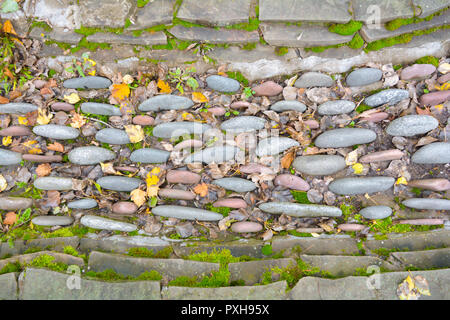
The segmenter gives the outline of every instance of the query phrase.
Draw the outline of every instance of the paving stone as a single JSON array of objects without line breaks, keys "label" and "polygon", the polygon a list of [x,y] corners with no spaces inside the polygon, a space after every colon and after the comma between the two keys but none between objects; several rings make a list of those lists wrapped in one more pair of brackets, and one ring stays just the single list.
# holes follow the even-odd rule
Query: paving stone
[{"label": "paving stone", "polygon": [[17,300],[17,285],[16,274],[14,273],[8,273],[6,274],[0,275],[0,300]]},{"label": "paving stone", "polygon": [[258,145],[255,152],[258,157],[261,157],[269,155],[276,155],[283,152],[288,149],[292,147],[298,146],[300,145],[297,141],[290,138],[284,137],[271,137],[259,141]]},{"label": "paving stone", "polygon": [[98,43],[120,44],[141,45],[143,46],[148,45],[167,44],[167,38],[165,33],[161,31],[151,33],[145,31],[137,37],[130,33],[116,34],[114,33],[100,32],[87,36],[86,40],[89,42]]},{"label": "paving stone", "polygon": [[92,251],[99,250],[109,252],[123,253],[127,253],[130,248],[143,247],[149,249],[155,253],[170,246],[170,243],[166,241],[156,237],[138,236],[130,236],[115,235],[108,237],[99,239],[81,238],[80,241],[79,251],[86,253],[90,253]]},{"label": "paving stone", "polygon": [[80,17],[81,25],[88,27],[123,27],[127,18],[132,5],[131,1],[127,0],[103,0],[100,6],[97,0],[86,0],[79,3],[80,9]]},{"label": "paving stone", "polygon": [[308,175],[331,175],[338,172],[346,167],[345,159],[338,155],[312,155],[310,156],[301,156],[296,158],[292,164],[296,170]]},{"label": "paving stone", "polygon": [[36,105],[28,103],[8,103],[6,104],[1,104],[0,107],[0,114],[24,114],[37,110],[38,108]]},{"label": "paving stone", "polygon": [[275,103],[271,105],[270,109],[275,111],[278,112],[291,111],[295,111],[303,113],[306,109],[308,107],[302,103],[298,101],[295,100],[291,101],[283,100]]},{"label": "paving stone", "polygon": [[390,207],[381,205],[376,205],[378,206],[370,206],[363,209],[359,212],[364,218],[373,220],[376,219],[383,219],[388,217],[392,215],[392,210]]},{"label": "paving stone", "polygon": [[169,159],[170,153],[170,152],[163,150],[156,149],[150,148],[142,148],[144,149],[139,149],[132,152],[130,156],[130,160],[134,162],[147,163],[165,163]]},{"label": "paving stone", "polygon": [[203,149],[193,153],[185,158],[184,163],[202,162],[208,164],[213,163],[220,164],[231,160],[235,158],[236,153],[238,152],[238,148],[230,145],[223,146],[216,146]]},{"label": "paving stone", "polygon": [[[413,17],[414,13],[413,7],[410,2],[406,1],[398,0],[353,0],[353,7],[354,19],[358,21],[364,21],[366,24],[373,23],[374,18],[375,14],[379,12],[379,15],[375,15],[377,20],[378,18],[380,23],[384,23],[398,18],[409,18]],[[375,12],[374,6],[378,9]]]},{"label": "paving stone", "polygon": [[354,110],[356,106],[354,102],[353,101],[343,100],[335,100],[333,101],[328,101],[318,106],[318,113],[321,115],[336,115],[349,113],[353,111]]},{"label": "paving stone", "polygon": [[22,265],[27,264],[31,262],[35,259],[42,255],[48,255],[54,257],[54,262],[58,262],[63,263],[69,265],[76,265],[80,267],[84,267],[84,261],[82,258],[73,256],[68,254],[60,253],[51,251],[47,251],[43,251],[37,252],[16,256],[5,259],[0,260],[0,270],[8,264],[11,263],[19,263]]},{"label": "paving stone", "polygon": [[365,248],[372,250],[381,249],[379,248],[407,250],[411,251],[424,250],[430,247],[441,248],[450,246],[450,231],[441,229],[442,230],[436,230],[424,232],[412,232],[400,234],[392,234],[388,235],[388,239],[380,240],[369,239],[364,242]]},{"label": "paving stone", "polygon": [[79,147],[75,148],[69,152],[68,157],[70,162],[74,164],[83,165],[91,165],[112,160],[116,157],[116,154],[112,151],[108,149],[92,146],[88,146],[86,147]]},{"label": "paving stone", "polygon": [[103,188],[110,190],[116,191],[129,192],[135,189],[137,189],[142,182],[140,179],[127,177],[123,176],[105,176],[98,179],[97,178],[97,183]]},{"label": "paving stone", "polygon": [[292,236],[284,237],[274,237],[272,241],[272,248],[274,252],[285,250],[285,256],[289,255],[289,251],[295,247],[299,247],[302,254],[317,255],[350,255],[359,253],[356,240],[349,237],[340,237],[336,236],[326,237],[322,236],[318,238],[306,237],[296,237]]},{"label": "paving stone", "polygon": [[38,216],[32,219],[32,223],[35,225],[42,226],[65,226],[70,225],[73,223],[74,219],[73,217],[65,216]]},{"label": "paving stone", "polygon": [[83,35],[74,32],[64,28],[54,28],[50,31],[47,31],[42,28],[36,27],[31,30],[29,36],[30,38],[39,40],[44,41],[50,40],[72,44],[77,44],[83,37]]},{"label": "paving stone", "polygon": [[370,68],[360,68],[351,72],[346,78],[346,84],[350,87],[357,87],[366,86],[381,80],[382,76],[383,75],[381,70],[380,69]]},{"label": "paving stone", "polygon": [[125,130],[122,130],[114,128],[106,128],[97,132],[94,138],[100,142],[116,145],[121,145],[130,143],[130,140],[128,135]]},{"label": "paving stone", "polygon": [[249,192],[255,190],[257,187],[255,183],[249,180],[241,178],[233,177],[229,177],[231,178],[223,178],[214,180],[212,183],[221,187],[225,189],[230,190],[237,192]]},{"label": "paving stone", "polygon": [[70,283],[72,275],[42,269],[28,268],[19,276],[20,290],[20,299],[23,300],[161,300],[160,289],[160,283],[157,281],[141,281],[119,282],[107,282],[94,280],[80,279],[80,289],[76,290],[70,289],[66,283]]},{"label": "paving stone", "polygon": [[179,25],[177,25],[172,28],[169,31],[174,37],[180,40],[187,41],[198,41],[210,43],[215,44],[229,44],[250,43],[259,42],[259,35],[257,31],[252,31],[250,32],[242,30],[234,29],[219,29],[203,27],[186,27]]},{"label": "paving stone", "polygon": [[444,199],[422,198],[411,198],[403,201],[402,204],[403,204],[408,207],[423,210],[450,210],[450,200]]},{"label": "paving stone", "polygon": [[128,29],[133,30],[145,29],[153,26],[165,24],[166,25],[172,23],[173,14],[173,10],[176,0],[153,0],[155,1],[150,1],[142,8],[138,8],[136,15],[135,23],[131,25]]},{"label": "paving stone", "polygon": [[169,205],[159,205],[152,209],[152,213],[159,216],[167,217],[171,217],[181,219],[193,220],[206,221],[217,221],[222,219],[223,217],[221,214],[211,211],[197,208],[181,206]]},{"label": "paving stone", "polygon": [[426,17],[431,15],[437,12],[438,11],[448,7],[450,3],[446,0],[413,0],[414,6],[419,7],[420,7],[421,11],[419,17]]},{"label": "paving stone", "polygon": [[329,87],[333,86],[334,82],[334,80],[329,76],[325,74],[317,72],[308,72],[303,74],[299,77],[294,84],[295,87],[300,88],[321,87]]},{"label": "paving stone", "polygon": [[84,113],[88,113],[100,115],[115,116],[120,116],[122,115],[119,108],[109,104],[101,103],[90,102],[86,102],[81,104],[81,111]]},{"label": "paving stone", "polygon": [[408,115],[401,117],[397,118],[390,123],[386,129],[386,133],[393,136],[401,136],[408,137],[423,134],[435,129],[439,126],[439,121],[435,117],[427,115]]},{"label": "paving stone", "polygon": [[402,100],[409,98],[409,91],[402,89],[386,89],[370,96],[364,99],[364,101],[368,106],[375,107],[385,104],[392,106],[398,103]]},{"label": "paving stone", "polygon": [[259,209],[263,211],[268,212],[272,214],[285,214],[290,216],[299,217],[338,217],[342,215],[342,212],[339,208],[330,206],[311,204],[305,204],[286,202],[267,202],[259,205]]},{"label": "paving stone", "polygon": [[97,201],[93,199],[87,198],[85,199],[83,199],[72,201],[67,204],[68,208],[75,209],[90,209],[96,207],[97,207]]},{"label": "paving stone", "polygon": [[338,0],[331,2],[319,2],[312,0],[303,0],[279,2],[268,0],[260,0],[260,13],[259,17],[261,21],[286,22],[293,22],[306,21],[328,23],[326,22],[346,23],[350,21],[352,15],[348,12],[349,6],[349,0]]},{"label": "paving stone", "polygon": [[77,4],[70,0],[37,0],[33,5],[27,4],[29,5],[24,4],[23,8],[26,15],[30,18],[32,17],[37,20],[42,21],[47,21],[51,26],[59,28],[66,28],[70,30],[80,28],[79,12],[79,8]]},{"label": "paving stone", "polygon": [[181,122],[168,122],[160,124],[154,127],[152,135],[159,138],[176,138],[182,136],[186,134],[193,134],[201,136],[207,131],[211,129],[211,126],[209,125],[197,122],[179,121]]},{"label": "paving stone", "polygon": [[252,261],[232,263],[228,264],[228,268],[231,274],[230,281],[244,280],[246,285],[253,285],[261,282],[262,275],[267,271],[271,269],[276,267],[281,268],[285,268],[290,266],[294,267],[297,263],[295,259],[289,258],[283,258],[279,259],[263,260],[256,261]]},{"label": "paving stone", "polygon": [[73,248],[77,248],[80,242],[80,238],[76,237],[62,237],[48,238],[32,239],[28,241],[22,240],[17,240],[13,242],[14,246],[12,247],[7,243],[0,243],[0,259],[6,255],[19,255],[24,253],[27,249],[32,248],[39,248],[43,250],[63,251],[63,248],[67,246],[72,246]]},{"label": "paving stone", "polygon": [[413,163],[424,164],[445,164],[450,162],[450,143],[444,142],[435,142],[430,144],[429,144],[422,147],[411,156],[411,160]]},{"label": "paving stone", "polygon": [[147,271],[155,270],[161,274],[165,278],[170,281],[180,276],[193,277],[202,277],[206,275],[210,275],[212,271],[219,271],[220,263],[213,263],[179,259],[175,259],[139,258],[115,254],[111,254],[94,251],[89,256],[89,268],[94,271],[101,272],[107,269],[112,269],[120,274],[134,276],[138,276]]},{"label": "paving stone", "polygon": [[68,126],[52,124],[45,125],[40,125],[34,126],[32,130],[36,134],[44,137],[58,140],[62,140],[75,139],[79,136],[79,131],[75,128]]},{"label": "paving stone", "polygon": [[162,298],[166,300],[247,300],[282,300],[286,298],[286,294],[285,291],[287,287],[286,281],[280,281],[271,284],[258,286],[241,286],[212,288],[203,288],[181,287],[170,286],[162,291]]},{"label": "paving stone", "polygon": [[19,210],[21,209],[23,210],[29,208],[33,205],[33,200],[29,198],[19,197],[2,196],[1,198],[0,196],[0,210],[13,211]]},{"label": "paving stone", "polygon": [[251,0],[218,1],[212,0],[205,0],[201,2],[194,0],[184,0],[182,3],[177,13],[177,18],[193,23],[204,24],[212,26],[225,26],[240,23],[248,22]]},{"label": "paving stone", "polygon": [[314,25],[304,25],[300,26],[292,25],[287,25],[279,23],[262,23],[260,27],[262,31],[264,40],[269,44],[273,46],[282,46],[298,48],[334,45],[346,43],[352,40],[353,36],[345,36],[330,32],[326,26]]},{"label": "paving stone", "polygon": [[34,187],[38,189],[45,190],[70,190],[74,187],[73,186],[72,178],[60,177],[38,177],[34,182]]},{"label": "paving stone", "polygon": [[194,102],[190,99],[185,97],[173,95],[159,95],[150,98],[144,101],[139,105],[138,109],[145,112],[149,111],[172,110],[177,110],[188,109],[193,106]]},{"label": "paving stone", "polygon": [[400,263],[403,268],[408,267],[414,267],[422,269],[441,268],[448,268],[450,265],[450,248],[445,248],[443,249],[437,249],[421,251],[401,252],[391,252],[388,261],[392,261],[392,263]]},{"label": "paving stone", "polygon": [[389,177],[375,176],[377,177],[353,177],[343,178],[337,179],[333,181],[328,185],[328,189],[334,193],[341,195],[352,195],[369,193],[373,193],[385,191],[391,188],[395,182],[395,178]]},{"label": "paving stone", "polygon": [[9,151],[11,150],[1,149],[0,147],[0,165],[5,166],[14,165],[19,164],[22,160],[22,154],[17,152]]},{"label": "paving stone", "polygon": [[251,116],[240,116],[226,120],[220,125],[220,129],[229,132],[234,133],[251,132],[263,129],[267,121],[261,117]]},{"label": "paving stone", "polygon": [[230,251],[232,255],[236,257],[247,256],[260,259],[262,258],[266,258],[268,257],[263,255],[261,249],[264,245],[263,241],[254,239],[240,239],[240,240],[215,243],[213,244],[202,241],[197,242],[193,241],[187,242],[182,242],[179,244],[173,246],[174,251],[177,256],[182,257],[197,253],[204,252],[210,253],[216,250],[222,251],[220,250],[226,249]]},{"label": "paving stone", "polygon": [[135,231],[137,228],[135,225],[128,223],[113,220],[97,216],[90,215],[86,215],[81,218],[80,222],[81,224],[90,228],[97,229],[116,231],[129,232]]},{"label": "paving stone", "polygon": [[208,77],[207,76],[206,80],[208,87],[213,90],[221,92],[226,92],[224,93],[230,92],[230,93],[238,91],[240,88],[240,84],[237,80],[217,75],[212,75]]},{"label": "paving stone", "polygon": [[73,78],[66,80],[62,83],[65,88],[78,89],[102,89],[107,88],[112,84],[111,80],[108,79],[103,77],[95,76],[84,76],[86,77]]},{"label": "paving stone", "polygon": [[373,142],[376,139],[377,135],[375,132],[369,129],[359,128],[341,128],[337,129],[328,130],[318,136],[315,140],[315,145],[320,148],[336,148],[349,147],[358,144],[364,144]]}]

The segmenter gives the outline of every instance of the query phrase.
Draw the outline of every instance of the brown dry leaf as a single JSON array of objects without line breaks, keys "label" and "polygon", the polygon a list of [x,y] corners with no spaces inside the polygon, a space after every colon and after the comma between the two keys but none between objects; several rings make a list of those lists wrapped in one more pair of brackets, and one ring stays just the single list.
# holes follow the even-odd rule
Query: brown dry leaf
[{"label": "brown dry leaf", "polygon": [[4,76],[5,75],[11,79],[14,79],[14,76],[10,70],[6,67],[5,67],[3,71],[4,72]]},{"label": "brown dry leaf", "polygon": [[285,154],[281,160],[281,164],[282,168],[287,169],[290,167],[295,157],[296,152],[297,151],[293,150]]},{"label": "brown dry leaf", "polygon": [[140,125],[126,125],[124,126],[126,133],[127,133],[131,143],[137,143],[143,140],[144,140],[145,136],[144,131]]},{"label": "brown dry leaf", "polygon": [[159,187],[154,185],[152,186],[147,186],[147,195],[149,198],[154,197],[156,197],[158,195]]},{"label": "brown dry leaf", "polygon": [[9,103],[9,99],[6,98],[2,96],[0,96],[0,104],[4,104]]},{"label": "brown dry leaf", "polygon": [[[38,115],[38,111],[36,110],[31,112],[26,113],[25,117],[19,117],[19,123],[30,126],[34,126],[36,123],[36,122]],[[25,118],[23,119],[27,121],[23,123],[21,123],[20,118]]]},{"label": "brown dry leaf", "polygon": [[23,143],[22,144],[25,148],[28,153],[31,154],[41,154],[42,152],[42,151],[39,147],[39,143],[35,140],[30,140]]},{"label": "brown dry leaf", "polygon": [[270,229],[266,230],[261,236],[263,239],[265,241],[271,240],[274,234],[274,232]]},{"label": "brown dry leaf", "polygon": [[44,125],[48,124],[53,116],[51,113],[47,113],[47,110],[43,109],[38,109],[38,116],[36,122],[40,125]]},{"label": "brown dry leaf", "polygon": [[51,167],[49,163],[45,163],[38,165],[38,167],[36,168],[36,172],[39,177],[41,177],[48,176],[51,172],[52,171]]},{"label": "brown dry leaf", "polygon": [[40,94],[43,95],[52,95],[54,92],[53,93],[52,89],[45,87],[44,87],[40,90]]},{"label": "brown dry leaf", "polygon": [[56,142],[49,144],[47,147],[48,151],[49,150],[55,151],[63,153],[64,151],[64,146],[61,144],[57,142]]},{"label": "brown dry leaf", "polygon": [[5,218],[3,222],[6,225],[13,225],[17,220],[17,216],[15,212],[7,212]]},{"label": "brown dry leaf", "polygon": [[168,84],[164,81],[160,79],[157,83],[157,87],[160,89],[160,93],[164,93],[169,94],[173,91],[172,90]]},{"label": "brown dry leaf", "polygon": [[116,99],[120,101],[125,99],[129,97],[130,93],[130,89],[128,85],[124,83],[120,84],[113,84],[113,89],[111,90],[112,96]]},{"label": "brown dry leaf", "polygon": [[206,183],[201,183],[194,187],[193,191],[197,194],[201,196],[202,197],[204,197],[208,195],[208,187]]},{"label": "brown dry leaf", "polygon": [[429,144],[433,142],[437,141],[439,140],[431,136],[426,136],[421,138],[420,138],[416,145],[416,147],[423,146]]},{"label": "brown dry leaf", "polygon": [[428,107],[425,107],[425,109],[422,109],[417,106],[416,107],[416,113],[419,115],[428,115],[433,116],[433,114],[431,112]]},{"label": "brown dry leaf", "polygon": [[57,207],[60,203],[60,192],[53,190],[51,190],[47,192],[47,195],[46,200],[43,204],[44,207]]},{"label": "brown dry leaf", "polygon": [[0,174],[0,192],[4,191],[7,187],[7,182],[5,178],[4,179],[3,175]]},{"label": "brown dry leaf", "polygon": [[16,31],[15,31],[13,26],[10,20],[6,20],[3,25],[2,29],[4,33],[9,33],[15,35],[17,35]]},{"label": "brown dry leaf", "polygon": [[201,92],[192,92],[192,100],[196,103],[202,103],[210,101],[208,99],[208,98],[204,96]]},{"label": "brown dry leaf", "polygon": [[108,174],[116,174],[116,170],[113,167],[113,163],[104,163],[100,162],[101,168],[103,173]]},{"label": "brown dry leaf", "polygon": [[23,95],[22,94],[20,91],[16,90],[13,91],[11,91],[9,95],[9,99],[12,100],[13,100]]},{"label": "brown dry leaf", "polygon": [[318,225],[327,232],[331,232],[333,231],[333,227],[330,226],[324,223],[319,223]]},{"label": "brown dry leaf", "polygon": [[131,197],[131,200],[139,207],[143,205],[146,201],[146,192],[140,189],[135,189],[130,192]]},{"label": "brown dry leaf", "polygon": [[311,144],[311,139],[303,132],[298,132],[294,129],[291,127],[286,127],[286,132],[294,139],[298,141],[301,145],[305,147]]},{"label": "brown dry leaf", "polygon": [[84,124],[85,126],[86,121],[82,115],[77,113],[74,111],[71,112],[72,116],[72,122],[70,123],[71,127],[76,128],[81,128]]}]

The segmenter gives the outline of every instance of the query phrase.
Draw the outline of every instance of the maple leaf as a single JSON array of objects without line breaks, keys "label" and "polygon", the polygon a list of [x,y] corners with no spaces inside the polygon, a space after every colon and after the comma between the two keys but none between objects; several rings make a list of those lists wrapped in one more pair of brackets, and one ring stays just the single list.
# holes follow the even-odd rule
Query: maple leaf
[{"label": "maple leaf", "polygon": [[15,212],[8,212],[5,217],[4,221],[2,222],[6,225],[11,225],[15,224],[17,220],[17,216]]},{"label": "maple leaf", "polygon": [[7,137],[3,137],[2,140],[2,144],[5,146],[7,146],[11,144],[12,142],[12,137],[10,136],[5,136]]},{"label": "maple leaf", "polygon": [[140,189],[133,189],[130,194],[131,195],[131,199],[138,207],[142,206],[145,203],[146,199],[146,192]]},{"label": "maple leaf", "polygon": [[70,113],[72,114],[72,120],[70,124],[72,128],[81,128],[84,124],[85,126],[86,121],[82,115],[77,113],[74,111]]},{"label": "maple leaf", "polygon": [[72,93],[69,95],[65,95],[64,98],[68,103],[73,104],[74,104],[81,100],[80,99],[77,93]]},{"label": "maple leaf", "polygon": [[144,136],[144,131],[140,125],[126,125],[124,126],[126,133],[127,133],[131,143],[136,143],[141,141],[144,140],[145,134]]},{"label": "maple leaf", "polygon": [[48,176],[51,172],[52,171],[51,167],[49,163],[44,163],[37,166],[36,171],[37,175],[40,177]]},{"label": "maple leaf", "polygon": [[2,28],[3,32],[8,33],[15,35],[17,35],[16,31],[15,31],[13,26],[10,20],[6,20],[4,23]]},{"label": "maple leaf", "polygon": [[43,109],[38,109],[38,115],[37,120],[36,122],[41,125],[45,125],[48,124],[53,116],[51,113],[47,113],[47,110]]},{"label": "maple leaf", "polygon": [[204,96],[201,92],[192,92],[192,100],[196,103],[202,103],[210,101],[208,99],[208,98]]},{"label": "maple leaf", "polygon": [[64,146],[61,144],[57,142],[56,142],[49,144],[47,147],[48,151],[49,150],[55,151],[63,153],[64,151]]},{"label": "maple leaf", "polygon": [[3,175],[0,174],[0,192],[4,191],[7,187],[7,182],[5,178],[4,179]]},{"label": "maple leaf", "polygon": [[130,89],[127,84],[123,83],[124,84],[115,84],[113,85],[113,89],[111,90],[112,96],[116,99],[120,101],[125,99],[129,97],[130,93]]},{"label": "maple leaf", "polygon": [[161,93],[163,93],[170,94],[172,91],[169,85],[164,81],[160,79],[159,79],[157,83],[157,87],[159,88]]},{"label": "maple leaf", "polygon": [[201,183],[194,187],[193,191],[197,194],[201,196],[202,197],[204,197],[208,195],[208,187],[206,183]]}]

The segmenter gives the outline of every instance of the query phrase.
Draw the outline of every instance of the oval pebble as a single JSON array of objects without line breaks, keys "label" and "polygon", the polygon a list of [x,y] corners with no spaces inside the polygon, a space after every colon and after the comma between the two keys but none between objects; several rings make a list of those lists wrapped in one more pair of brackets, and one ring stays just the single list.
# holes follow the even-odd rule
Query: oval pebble
[{"label": "oval pebble", "polygon": [[75,89],[105,89],[109,87],[112,83],[111,80],[108,79],[104,77],[94,76],[84,76],[86,77],[81,77],[68,79],[63,82],[63,86],[66,88]]},{"label": "oval pebble", "polygon": [[310,188],[309,184],[304,180],[301,178],[297,176],[289,174],[282,174],[277,176],[274,180],[274,184],[280,186],[291,189],[303,191],[308,191]]},{"label": "oval pebble", "polygon": [[273,81],[266,81],[261,84],[254,87],[251,89],[256,93],[253,95],[258,96],[275,96],[279,94],[283,91],[283,87]]},{"label": "oval pebble", "polygon": [[117,156],[113,151],[104,148],[93,146],[87,146],[85,147],[81,147],[75,148],[69,152],[68,157],[70,162],[74,164],[83,165],[91,165],[112,160]]},{"label": "oval pebble", "polygon": [[99,141],[99,142],[116,145],[121,145],[130,143],[130,140],[128,135],[125,130],[122,130],[114,128],[106,128],[97,132],[95,136],[95,139]]},{"label": "oval pebble", "polygon": [[260,164],[254,163],[249,163],[251,164],[240,166],[239,168],[240,172],[244,173],[244,174],[263,173],[268,173],[273,171],[270,168]]},{"label": "oval pebble", "polygon": [[263,118],[252,116],[240,116],[224,121],[220,126],[221,129],[231,133],[235,133],[250,132],[263,129],[267,121]]},{"label": "oval pebble", "polygon": [[403,136],[408,137],[421,134],[424,134],[438,127],[439,123],[437,119],[432,116],[428,115],[407,115],[396,119],[391,122],[386,129],[386,133],[393,136]]},{"label": "oval pebble", "polygon": [[201,177],[199,174],[185,170],[169,170],[166,175],[166,179],[168,183],[173,183],[192,184],[196,184],[200,181]]},{"label": "oval pebble", "polygon": [[38,177],[34,182],[34,187],[38,189],[45,190],[56,190],[61,191],[68,190],[72,190],[73,186],[72,178],[60,177]]},{"label": "oval pebble", "polygon": [[421,80],[426,78],[436,71],[436,67],[434,65],[428,64],[414,64],[411,66],[407,67],[403,69],[400,75],[400,79],[403,80]]},{"label": "oval pebble", "polygon": [[322,148],[336,148],[349,147],[358,144],[364,144],[373,142],[377,136],[375,132],[369,129],[359,128],[340,128],[326,131],[318,136],[315,141],[315,146]]},{"label": "oval pebble", "polygon": [[31,134],[31,132],[29,128],[22,126],[10,126],[10,127],[0,130],[0,136],[27,136]]},{"label": "oval pebble", "polygon": [[402,89],[386,89],[370,96],[364,99],[364,101],[368,106],[375,107],[385,104],[394,105],[405,99],[409,98],[409,91]]},{"label": "oval pebble", "polygon": [[75,128],[68,126],[52,124],[48,124],[46,125],[38,125],[33,128],[33,132],[37,135],[52,139],[61,140],[76,139],[79,135],[79,131]]},{"label": "oval pebble", "polygon": [[73,217],[65,216],[38,216],[34,218],[30,221],[35,225],[42,226],[64,226],[72,224],[74,222],[74,218]]},{"label": "oval pebble", "polygon": [[139,116],[135,116],[132,121],[133,123],[134,124],[144,126],[149,126],[153,124],[154,122],[154,118],[150,116],[144,115],[137,115]]},{"label": "oval pebble", "polygon": [[208,108],[208,112],[209,112],[216,116],[221,116],[225,114],[227,112],[225,108],[221,107],[211,107],[213,108]]},{"label": "oval pebble", "polygon": [[382,79],[382,74],[383,74],[381,70],[374,68],[361,68],[353,71],[347,76],[346,81],[347,86],[352,87],[359,87],[368,85],[376,82]]},{"label": "oval pebble", "polygon": [[6,166],[19,164],[22,160],[22,154],[17,152],[15,152],[8,150],[0,148],[0,165]]},{"label": "oval pebble", "polygon": [[241,208],[245,209],[247,206],[247,202],[246,204],[245,200],[238,198],[229,198],[227,199],[221,199],[213,203],[213,206],[216,207],[227,207],[237,209],[241,209]]},{"label": "oval pebble", "polygon": [[232,232],[241,233],[253,233],[261,231],[263,227],[260,223],[248,221],[242,221],[240,222],[236,222],[231,225],[231,228]]},{"label": "oval pebble", "polygon": [[17,197],[6,196],[2,196],[1,198],[0,196],[0,210],[15,211],[15,210],[24,209],[30,208],[33,204],[33,199],[29,198]]},{"label": "oval pebble", "polygon": [[344,224],[340,224],[336,227],[342,231],[347,232],[355,232],[360,231],[366,228],[366,226],[361,224],[357,224],[348,223]]},{"label": "oval pebble", "polygon": [[389,217],[392,213],[392,209],[387,206],[379,205],[377,206],[370,206],[360,210],[359,214],[361,214],[364,218],[373,220],[378,219],[383,219]]},{"label": "oval pebble", "polygon": [[6,104],[0,104],[0,114],[26,114],[26,113],[35,111],[39,108],[37,106],[29,103],[8,103]]},{"label": "oval pebble", "polygon": [[385,112],[378,112],[366,116],[362,116],[361,118],[363,121],[372,122],[379,122],[384,120],[388,118],[389,116],[389,114]]},{"label": "oval pebble", "polygon": [[130,156],[130,160],[133,162],[146,163],[166,163],[170,156],[170,152],[163,150],[156,149],[150,148],[144,148],[133,151]]},{"label": "oval pebble", "polygon": [[244,179],[235,177],[231,177],[233,178],[223,178],[215,180],[211,183],[217,185],[225,189],[230,190],[237,192],[247,192],[255,190],[257,187],[255,183],[249,180]]},{"label": "oval pebble", "polygon": [[403,201],[402,204],[410,208],[425,210],[450,210],[450,200],[446,199],[421,198],[411,198]]},{"label": "oval pebble", "polygon": [[86,102],[81,104],[81,111],[84,113],[94,114],[98,115],[115,116],[120,116],[122,115],[120,109],[116,107],[113,105],[103,103],[87,102]]},{"label": "oval pebble", "polygon": [[160,95],[152,97],[144,101],[139,105],[138,110],[146,112],[149,111],[174,110],[181,110],[188,109],[194,105],[193,101],[190,99],[185,97],[166,94],[168,95]]},{"label": "oval pebble", "polygon": [[69,112],[75,109],[73,105],[68,103],[62,102],[56,102],[51,105],[52,110],[57,111],[62,111]]},{"label": "oval pebble", "polygon": [[181,122],[173,122],[163,123],[158,125],[154,127],[153,132],[153,136],[161,138],[177,138],[181,136],[186,135],[194,134],[200,136],[202,136],[206,131],[211,129],[211,126],[209,125],[197,122],[179,121]]},{"label": "oval pebble", "polygon": [[295,87],[300,88],[321,87],[330,87],[334,85],[334,80],[329,76],[328,75],[316,72],[307,72],[300,76],[296,81],[294,85]]},{"label": "oval pebble", "polygon": [[336,173],[342,170],[346,167],[345,159],[338,155],[311,155],[309,156],[302,156],[298,157],[293,161],[292,165],[296,170],[308,175],[331,175]]},{"label": "oval pebble", "polygon": [[128,192],[138,188],[142,181],[140,179],[120,176],[106,176],[98,179],[97,178],[97,182],[102,188],[115,191],[119,191]]},{"label": "oval pebble", "polygon": [[430,105],[432,106],[440,104],[450,99],[450,90],[445,90],[447,91],[437,91],[425,94],[421,96],[419,100],[422,105]]},{"label": "oval pebble", "polygon": [[303,124],[309,129],[316,129],[320,127],[320,125],[318,121],[311,119],[309,120],[307,120],[303,121]]},{"label": "oval pebble", "polygon": [[91,209],[95,207],[97,207],[97,201],[93,199],[79,199],[81,200],[72,201],[67,204],[68,208],[75,209]]},{"label": "oval pebble", "polygon": [[196,198],[196,194],[192,193],[194,192],[184,190],[168,188],[163,188],[159,189],[158,194],[161,198],[167,198],[181,200],[185,200],[190,201],[188,200],[193,200]]},{"label": "oval pebble", "polygon": [[32,162],[47,163],[58,162],[62,162],[63,158],[61,155],[43,155],[29,154],[25,154],[22,156],[23,160],[24,160]]},{"label": "oval pebble", "polygon": [[337,100],[333,101],[328,101],[318,106],[318,113],[321,115],[335,115],[344,114],[352,112],[355,108],[356,106],[354,102],[346,100]]},{"label": "oval pebble", "polygon": [[307,109],[306,105],[298,101],[294,100],[282,100],[284,101],[279,101],[271,105],[270,109],[273,110],[277,112],[292,111],[296,111],[302,113]]},{"label": "oval pebble", "polygon": [[411,160],[412,162],[422,164],[443,164],[450,163],[450,143],[446,142],[435,142],[424,146],[418,150],[412,155]]},{"label": "oval pebble", "polygon": [[389,149],[391,150],[386,150],[375,152],[362,156],[359,160],[359,162],[364,163],[369,163],[374,162],[385,161],[398,160],[402,158],[404,154],[401,150],[395,149]]},{"label": "oval pebble", "polygon": [[311,204],[303,204],[287,202],[267,202],[259,205],[259,209],[263,211],[268,212],[272,214],[285,214],[290,216],[301,217],[338,217],[342,215],[342,212],[340,208],[330,206]]},{"label": "oval pebble", "polygon": [[386,177],[379,176],[375,177],[352,177],[336,179],[329,184],[328,189],[336,194],[343,195],[353,195],[362,194],[369,193],[367,194],[385,191],[391,188],[395,182],[395,179],[391,177]]},{"label": "oval pebble", "polygon": [[206,80],[207,86],[211,89],[215,90],[215,91],[231,93],[238,91],[240,88],[240,84],[237,80],[217,75],[212,75],[206,78]]},{"label": "oval pebble", "polygon": [[130,215],[135,213],[136,212],[138,208],[137,205],[132,202],[125,201],[121,201],[113,204],[111,208],[112,212],[116,214]]},{"label": "oval pebble", "polygon": [[137,226],[129,223],[114,220],[102,217],[90,215],[85,215],[80,219],[80,223],[85,226],[90,228],[97,229],[115,231],[128,232],[132,232],[137,230]]},{"label": "oval pebble", "polygon": [[397,223],[401,224],[420,225],[440,225],[444,224],[444,220],[442,219],[412,219],[410,220],[401,220]]},{"label": "oval pebble", "polygon": [[203,149],[193,153],[193,154],[189,155],[185,158],[184,163],[200,162],[209,164],[212,163],[220,164],[233,159],[238,151],[238,148],[230,145],[223,146],[216,146]]},{"label": "oval pebble", "polygon": [[184,140],[181,142],[175,145],[174,150],[175,151],[179,151],[188,148],[192,148],[197,149],[195,148],[200,148],[203,146],[203,142],[200,140],[190,139],[188,140]]},{"label": "oval pebble", "polygon": [[152,209],[152,213],[159,216],[176,218],[181,219],[193,220],[206,221],[218,221],[223,219],[223,215],[218,213],[207,210],[189,207],[169,205],[160,205]]},{"label": "oval pebble", "polygon": [[290,138],[284,137],[271,137],[264,139],[260,140],[256,149],[256,155],[259,157],[274,155],[276,155],[283,152],[291,147],[300,146],[299,142]]},{"label": "oval pebble", "polygon": [[446,179],[441,178],[437,178],[435,179],[431,179],[413,180],[408,182],[408,186],[410,187],[414,187],[422,189],[430,190],[439,192],[449,190],[450,188],[450,181]]}]

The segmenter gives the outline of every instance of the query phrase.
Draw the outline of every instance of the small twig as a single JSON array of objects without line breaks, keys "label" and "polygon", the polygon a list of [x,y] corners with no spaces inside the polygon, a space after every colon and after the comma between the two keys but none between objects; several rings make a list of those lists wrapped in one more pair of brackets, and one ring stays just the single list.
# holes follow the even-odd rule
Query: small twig
[{"label": "small twig", "polygon": [[95,118],[85,117],[85,118],[101,123],[109,127],[114,128],[113,126],[101,120]]}]

